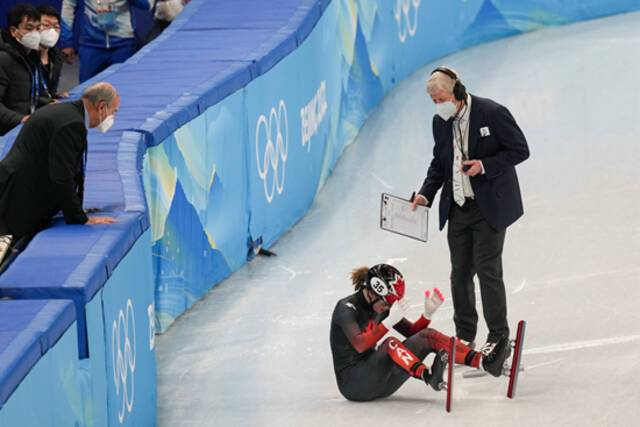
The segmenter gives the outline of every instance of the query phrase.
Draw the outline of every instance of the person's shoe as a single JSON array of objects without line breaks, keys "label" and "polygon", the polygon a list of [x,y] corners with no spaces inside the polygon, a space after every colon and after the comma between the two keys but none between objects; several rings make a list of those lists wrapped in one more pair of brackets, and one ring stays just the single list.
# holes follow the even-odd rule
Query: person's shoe
[{"label": "person's shoe", "polygon": [[478,351],[480,353],[484,355],[484,356],[488,356],[493,350],[495,346],[497,341],[493,342],[488,340],[483,345]]},{"label": "person's shoe", "polygon": [[[508,336],[502,336],[494,343],[487,342],[481,349],[480,351],[483,355],[482,360],[482,365],[484,370],[497,378],[502,375],[504,363],[510,355],[511,351],[511,345]],[[487,353],[483,352],[487,350]]]},{"label": "person's shoe", "polygon": [[423,373],[423,380],[435,390],[438,391],[442,390],[444,387],[444,381],[443,377],[447,366],[448,360],[448,356],[446,350],[439,350],[436,354],[434,361],[431,368],[430,372],[425,369]]},{"label": "person's shoe", "polygon": [[2,262],[6,254],[11,246],[13,240],[13,236],[11,235],[0,235],[0,263]]}]

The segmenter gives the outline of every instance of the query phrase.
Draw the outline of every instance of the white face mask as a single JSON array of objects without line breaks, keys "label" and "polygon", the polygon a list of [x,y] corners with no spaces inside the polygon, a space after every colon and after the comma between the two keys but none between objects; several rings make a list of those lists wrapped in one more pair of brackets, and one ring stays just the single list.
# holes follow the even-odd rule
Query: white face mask
[{"label": "white face mask", "polygon": [[442,119],[446,121],[455,115],[456,111],[456,107],[454,103],[448,100],[447,102],[436,104],[436,112]]},{"label": "white face mask", "polygon": [[19,41],[22,45],[29,49],[36,50],[40,48],[40,32],[36,31],[31,31],[22,36],[22,37]]},{"label": "white face mask", "polygon": [[60,35],[59,32],[52,28],[45,30],[40,32],[40,44],[46,48],[50,48],[56,45]]},{"label": "white face mask", "polygon": [[100,132],[105,133],[113,126],[115,119],[113,114],[111,114],[106,117],[101,123],[97,125],[97,128]]}]

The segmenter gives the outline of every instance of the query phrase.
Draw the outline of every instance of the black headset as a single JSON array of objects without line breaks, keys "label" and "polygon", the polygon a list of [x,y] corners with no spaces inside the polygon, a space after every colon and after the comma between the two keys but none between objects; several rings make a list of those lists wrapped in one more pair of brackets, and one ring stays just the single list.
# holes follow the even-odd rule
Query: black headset
[{"label": "black headset", "polygon": [[456,100],[461,101],[466,101],[467,95],[466,87],[464,85],[460,80],[456,72],[447,67],[441,66],[432,71],[431,74],[432,75],[436,72],[440,72],[452,78],[455,82],[453,89],[453,94]]}]

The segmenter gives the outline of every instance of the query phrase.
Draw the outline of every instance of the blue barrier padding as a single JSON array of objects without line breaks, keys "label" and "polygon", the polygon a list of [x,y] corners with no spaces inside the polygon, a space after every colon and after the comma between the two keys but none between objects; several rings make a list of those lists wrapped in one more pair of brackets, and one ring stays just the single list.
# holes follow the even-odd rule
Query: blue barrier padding
[{"label": "blue barrier padding", "polygon": [[[181,29],[186,30],[202,30],[226,28],[241,28],[250,29],[279,28],[287,24],[294,13],[298,10],[307,10],[318,7],[315,0],[275,0],[267,2],[257,2],[253,0],[236,0],[232,2],[224,2],[214,1],[202,5],[199,9],[199,13],[190,18]],[[239,13],[239,11],[250,11],[250,13]]]},{"label": "blue barrier padding", "polygon": [[59,219],[49,228],[37,234],[29,245],[0,277],[0,297],[7,297],[19,299],[70,299],[74,301],[78,315],[78,329],[79,349],[81,357],[87,357],[89,353],[86,335],[86,321],[84,313],[84,307],[105,283],[121,260],[146,228],[145,214],[138,212],[116,214],[118,223],[109,225],[77,226],[67,226]]},{"label": "blue barrier padding", "polygon": [[[143,160],[146,147],[145,146],[142,138],[142,134],[138,132],[124,132],[118,146],[117,160],[118,168],[122,185],[124,204],[124,210],[127,212],[137,211],[138,212],[146,212],[147,208],[140,172],[142,169]],[[149,226],[149,220],[147,215],[143,215],[143,228],[146,230]]]},{"label": "blue barrier padding", "polygon": [[9,132],[0,138],[0,158],[4,158],[13,144],[14,141],[22,126],[21,124],[14,129]]},{"label": "blue barrier padding", "polygon": [[75,312],[73,304],[69,301],[30,300],[26,301],[16,300],[1,300],[0,305],[0,408],[34,365],[58,340],[75,320]]},{"label": "blue barrier padding", "polygon": [[197,86],[191,88],[174,101],[151,115],[141,124],[140,129],[145,135],[145,145],[150,146],[157,145],[186,123],[196,118],[206,110],[207,106],[212,105],[235,92],[250,82],[252,78],[251,63],[246,61],[227,62],[223,61],[212,61],[201,74],[202,79]]},{"label": "blue barrier padding", "polygon": [[84,415],[82,397],[78,385],[79,362],[77,356],[78,351],[77,342],[76,326],[73,322],[52,347],[44,354],[40,358],[23,379],[0,410],[0,426],[4,427],[83,426],[93,425],[97,427],[96,423],[86,421],[91,418]]}]

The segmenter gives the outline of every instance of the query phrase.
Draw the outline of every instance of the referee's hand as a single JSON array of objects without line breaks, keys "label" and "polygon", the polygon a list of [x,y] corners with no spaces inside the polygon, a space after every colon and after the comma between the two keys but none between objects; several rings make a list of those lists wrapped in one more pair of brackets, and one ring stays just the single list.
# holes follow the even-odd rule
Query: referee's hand
[{"label": "referee's hand", "polygon": [[418,194],[416,194],[412,201],[411,210],[414,212],[418,205],[423,206],[427,206],[428,202],[427,198],[422,195]]}]

